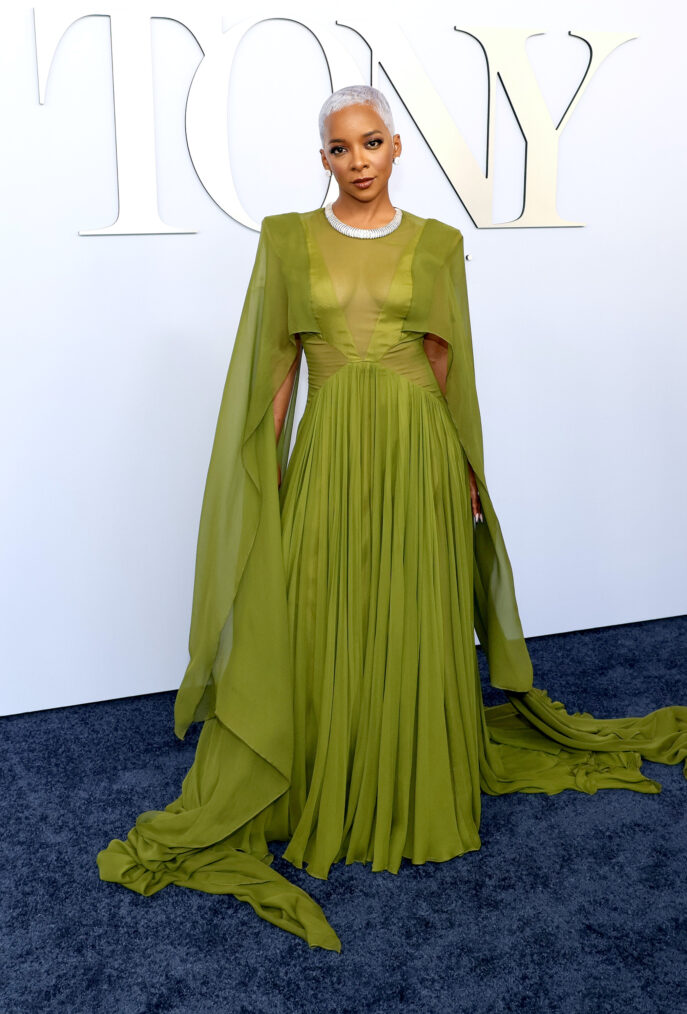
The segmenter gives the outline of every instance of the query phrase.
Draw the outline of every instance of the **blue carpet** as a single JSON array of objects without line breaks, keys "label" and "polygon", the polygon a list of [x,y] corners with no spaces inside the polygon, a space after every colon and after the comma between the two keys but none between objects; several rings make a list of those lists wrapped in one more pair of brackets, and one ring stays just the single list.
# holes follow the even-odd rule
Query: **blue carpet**
[{"label": "blue carpet", "polygon": [[[173,736],[173,692],[2,718],[0,745],[3,779],[0,1011],[15,1014],[147,1014],[151,1012],[202,1014],[364,1014],[497,1014],[516,1011],[567,1014],[674,1014],[687,1011],[687,785],[681,767],[644,763],[643,771],[664,786],[658,795],[604,789],[591,796],[569,790],[554,796],[522,794],[482,798],[481,849],[447,862],[415,867],[405,859],[397,876],[358,864],[334,866],[328,882],[314,879],[281,860],[284,844],[272,843],[276,867],[316,897],[342,940],[342,954],[310,948],[304,941],[261,920],[246,903],[172,886],[148,899],[100,880],[94,856],[113,837],[124,838],[140,811],[163,807],[179,794],[182,779],[192,762],[200,726],[193,726],[183,744]],[[528,640],[537,684],[572,711],[587,710],[600,717],[642,714],[667,704],[687,704],[687,616]],[[506,699],[487,684],[483,653],[479,650],[486,705]]]}]

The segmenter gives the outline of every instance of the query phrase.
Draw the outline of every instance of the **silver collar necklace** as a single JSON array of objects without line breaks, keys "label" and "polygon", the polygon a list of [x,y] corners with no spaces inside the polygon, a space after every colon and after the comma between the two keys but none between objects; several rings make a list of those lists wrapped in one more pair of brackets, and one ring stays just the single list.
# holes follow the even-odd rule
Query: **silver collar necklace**
[{"label": "silver collar necklace", "polygon": [[350,237],[364,239],[371,239],[385,236],[394,231],[400,225],[402,218],[402,211],[399,207],[395,209],[395,214],[391,221],[385,225],[377,228],[369,229],[354,227],[346,224],[339,220],[333,211],[332,206],[333,202],[329,202],[324,208],[325,214],[330,224],[338,231]]}]

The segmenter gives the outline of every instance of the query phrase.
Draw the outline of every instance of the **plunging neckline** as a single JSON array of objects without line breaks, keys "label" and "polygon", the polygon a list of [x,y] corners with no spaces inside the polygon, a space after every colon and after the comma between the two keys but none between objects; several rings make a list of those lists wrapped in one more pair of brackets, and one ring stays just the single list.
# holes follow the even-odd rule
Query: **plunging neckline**
[{"label": "plunging neckline", "polygon": [[385,308],[390,304],[397,304],[404,299],[409,309],[412,293],[412,285],[410,280],[411,266],[416,245],[423,230],[423,222],[413,229],[413,216],[405,213],[399,226],[380,240],[396,237],[401,229],[409,230],[383,302],[365,348],[365,355],[361,355],[360,351],[348,324],[344,310],[337,295],[333,279],[313,226],[318,212],[323,225],[333,236],[340,235],[327,220],[323,209],[319,208],[316,212],[303,213],[307,243],[310,255],[312,292],[317,292],[318,285],[324,287],[322,300],[315,299],[314,307],[320,333],[326,341],[332,330],[332,324],[326,325],[319,307],[322,304],[329,308],[336,332],[334,344],[338,343],[346,352],[349,359],[364,360],[379,358],[396,338],[390,335],[386,342],[379,339],[385,323]]}]

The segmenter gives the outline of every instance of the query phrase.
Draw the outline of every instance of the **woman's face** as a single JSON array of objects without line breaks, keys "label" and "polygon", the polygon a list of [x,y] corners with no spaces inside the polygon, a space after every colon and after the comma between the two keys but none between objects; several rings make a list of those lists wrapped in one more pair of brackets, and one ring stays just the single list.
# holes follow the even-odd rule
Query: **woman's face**
[{"label": "woman's face", "polygon": [[[401,153],[400,134],[391,135],[383,120],[370,104],[361,103],[348,106],[329,115],[325,121],[325,147],[320,151],[324,167],[330,169],[335,176],[340,191],[366,203],[386,191],[393,166],[393,158]],[[367,185],[356,185],[357,180],[372,180]]]}]

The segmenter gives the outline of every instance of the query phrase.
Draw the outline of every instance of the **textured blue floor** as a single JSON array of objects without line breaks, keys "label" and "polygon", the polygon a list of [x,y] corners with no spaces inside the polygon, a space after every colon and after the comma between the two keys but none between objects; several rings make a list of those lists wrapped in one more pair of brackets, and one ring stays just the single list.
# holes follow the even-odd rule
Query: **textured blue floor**
[{"label": "textured blue floor", "polygon": [[[140,811],[163,807],[179,793],[181,780],[192,763],[199,725],[181,742],[172,735],[173,692],[2,718],[0,748],[3,779],[0,1011],[15,1014],[194,1012],[301,1014],[544,1012],[548,1014],[680,1014],[687,1011],[687,786],[681,767],[644,763],[643,771],[663,784],[661,794],[645,795],[626,790],[601,790],[591,796],[569,790],[555,796],[520,794],[482,798],[481,850],[446,862],[414,867],[406,859],[397,876],[356,864],[335,866],[328,882],[314,879],[279,859],[284,846],[274,843],[275,866],[317,898],[343,942],[342,954],[311,948],[302,940],[261,920],[246,903],[172,886],[148,899],[100,880],[94,856],[113,837],[124,837]],[[668,704],[687,704],[687,617],[682,617],[529,640],[536,682],[570,711],[585,710],[602,717],[642,714]],[[485,704],[505,699],[484,682]]]}]

